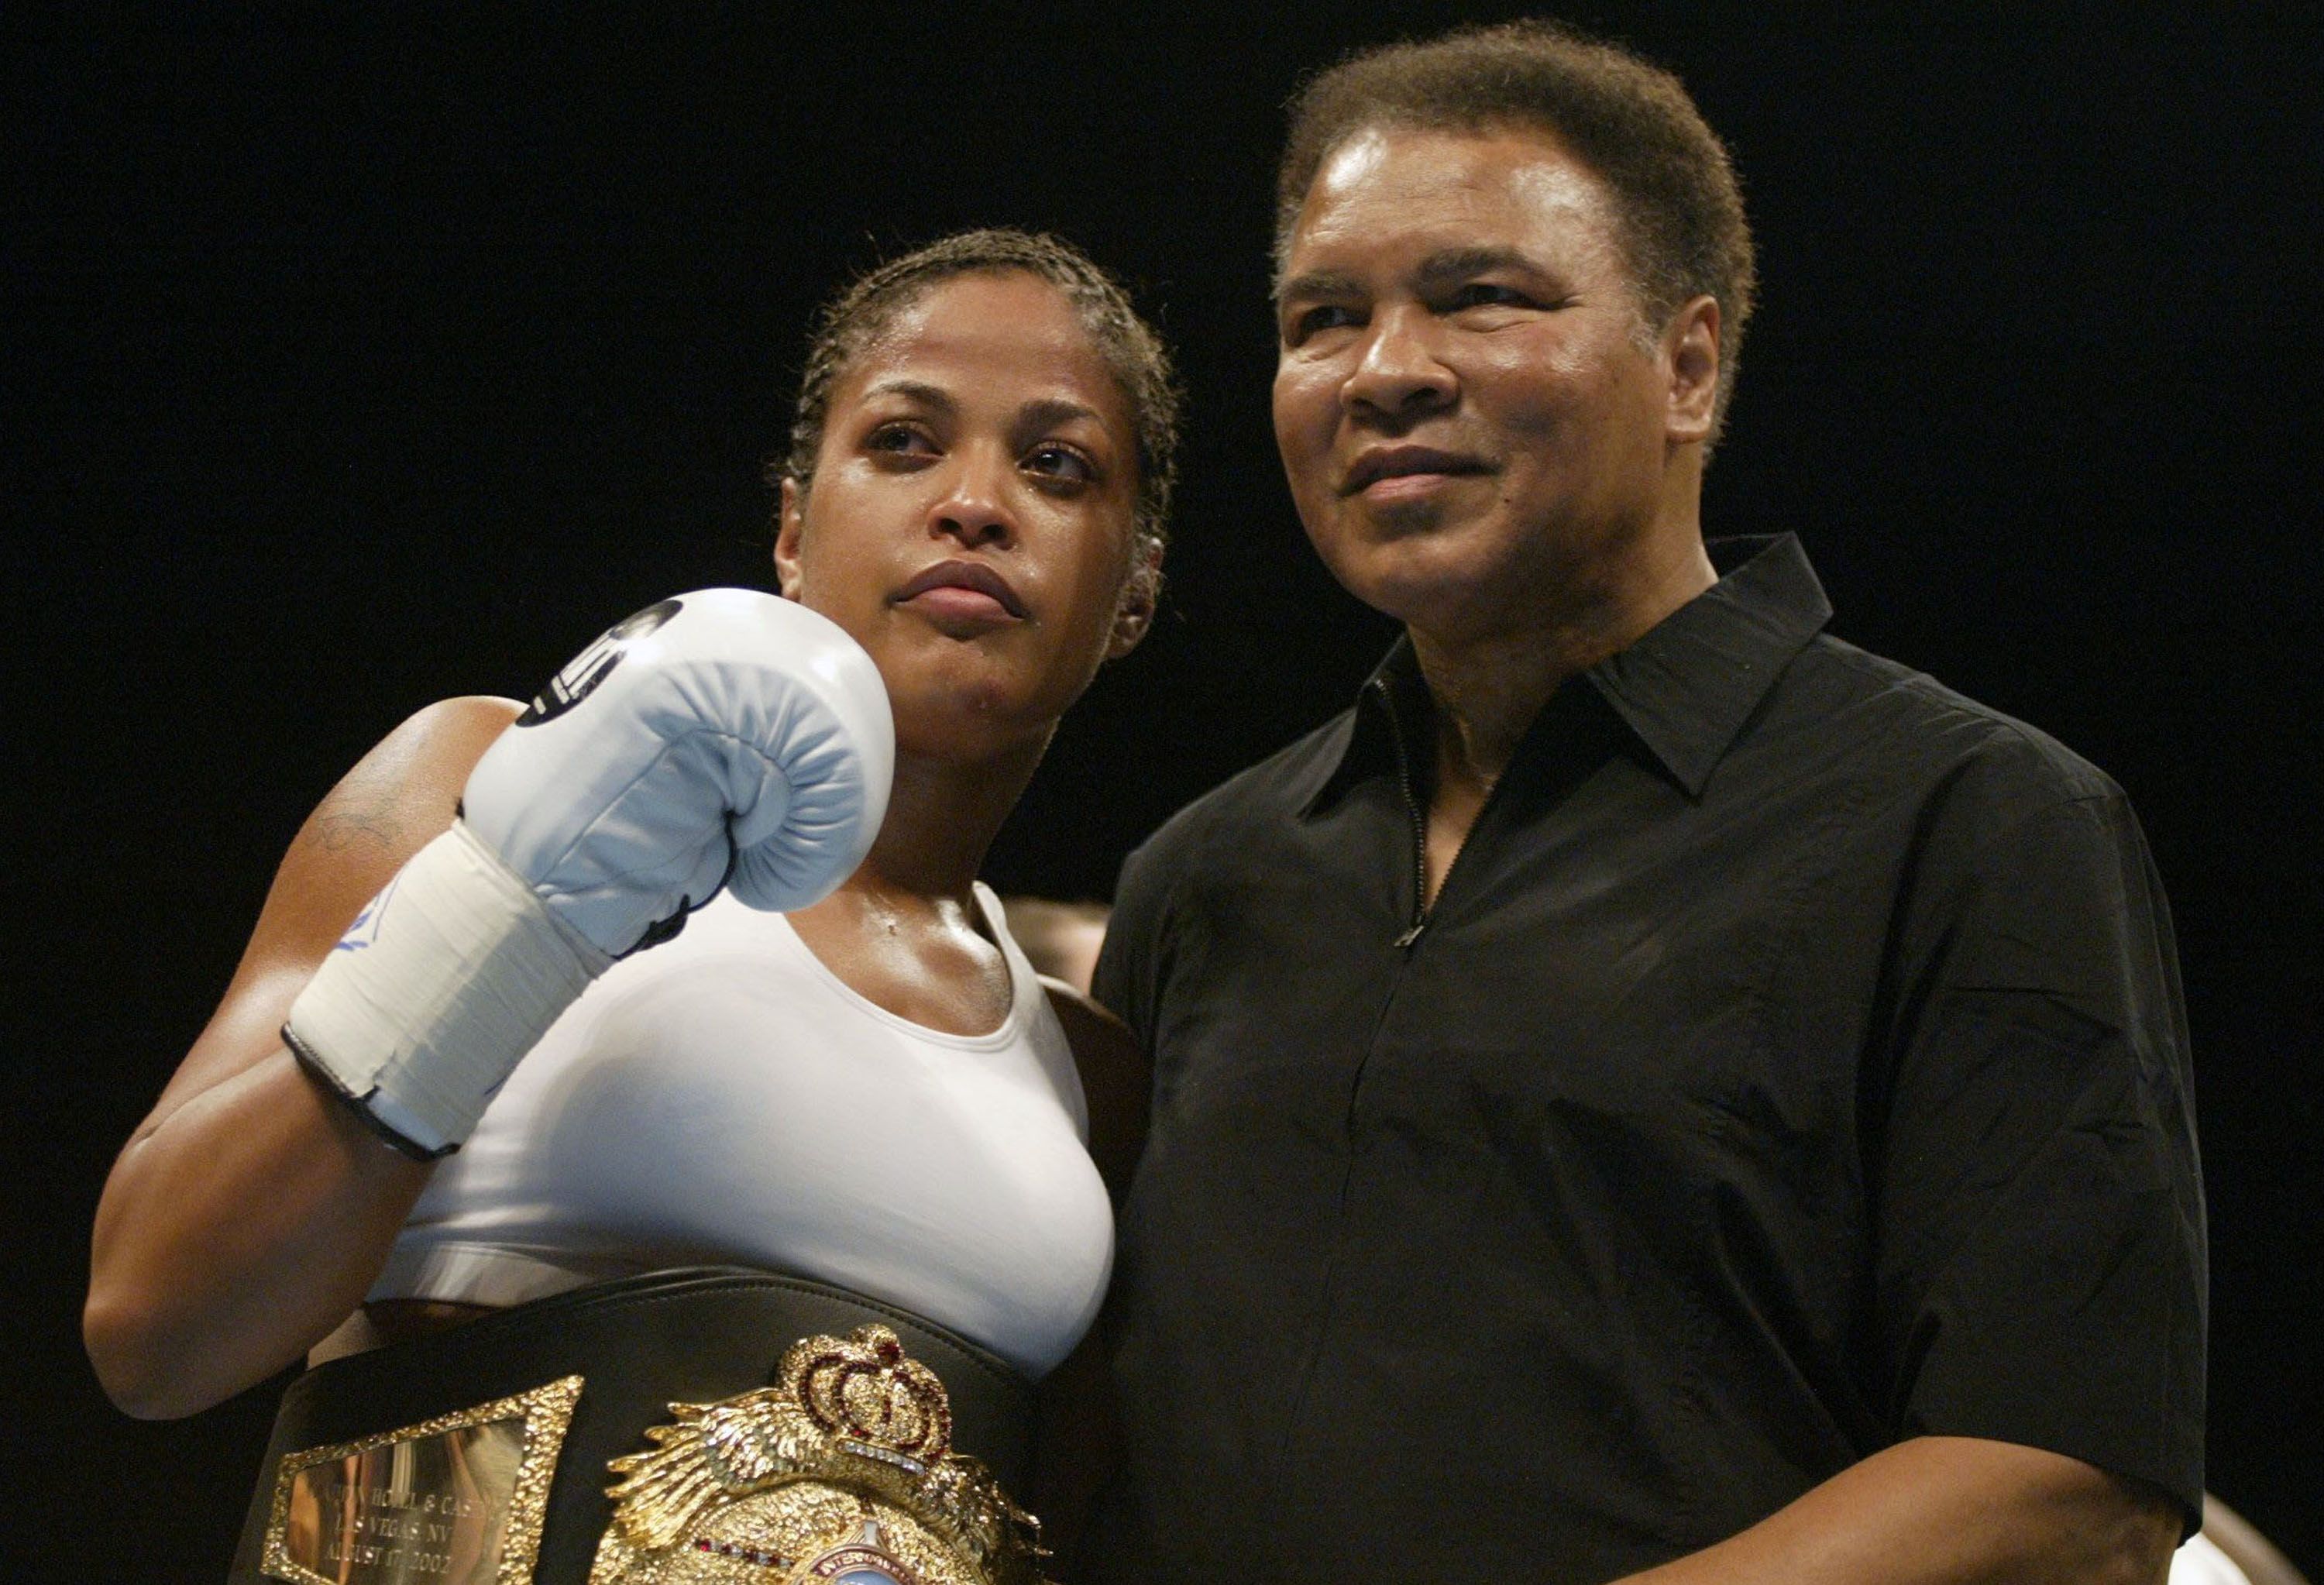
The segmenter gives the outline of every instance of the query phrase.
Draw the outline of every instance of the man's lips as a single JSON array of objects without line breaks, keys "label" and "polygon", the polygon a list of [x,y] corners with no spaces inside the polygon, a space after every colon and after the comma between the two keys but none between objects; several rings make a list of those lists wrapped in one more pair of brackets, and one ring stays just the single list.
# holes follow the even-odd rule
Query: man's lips
[{"label": "man's lips", "polygon": [[898,604],[927,595],[929,604],[966,614],[992,613],[1021,620],[1028,614],[1024,604],[1010,584],[986,563],[954,558],[934,564],[909,580],[893,598]]},{"label": "man's lips", "polygon": [[1406,478],[1430,478],[1481,474],[1489,470],[1484,461],[1476,457],[1425,446],[1378,447],[1360,455],[1344,476],[1340,493],[1353,496],[1381,482]]}]

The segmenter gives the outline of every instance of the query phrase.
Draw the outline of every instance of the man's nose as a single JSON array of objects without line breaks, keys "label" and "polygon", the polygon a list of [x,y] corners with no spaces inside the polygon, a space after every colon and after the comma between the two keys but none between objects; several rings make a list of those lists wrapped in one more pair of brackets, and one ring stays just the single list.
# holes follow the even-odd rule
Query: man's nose
[{"label": "man's nose", "polygon": [[1352,413],[1395,424],[1450,406],[1458,394],[1459,380],[1443,360],[1433,332],[1433,318],[1416,309],[1400,307],[1376,313],[1361,357],[1342,388],[1342,405]]},{"label": "man's nose", "polygon": [[991,447],[969,447],[954,452],[945,481],[946,487],[929,508],[928,530],[932,537],[951,538],[966,546],[1014,542],[1017,529],[1010,497],[1014,476],[1013,459]]}]

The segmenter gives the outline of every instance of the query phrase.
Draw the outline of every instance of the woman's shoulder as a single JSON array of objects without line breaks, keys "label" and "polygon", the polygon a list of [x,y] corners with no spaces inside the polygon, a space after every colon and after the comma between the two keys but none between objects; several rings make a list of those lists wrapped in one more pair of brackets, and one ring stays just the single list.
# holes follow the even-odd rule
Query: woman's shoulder
[{"label": "woman's shoulder", "polygon": [[513,701],[488,696],[468,696],[438,700],[413,713],[388,733],[344,775],[318,806],[300,839],[315,839],[334,851],[368,837],[378,843],[401,834],[384,826],[400,805],[448,809],[476,763],[522,708]]},{"label": "woman's shoulder", "polygon": [[515,720],[524,707],[516,701],[495,696],[475,695],[443,698],[419,708],[392,729],[357,764],[349,776],[407,779],[416,775],[442,774],[463,780],[493,742]]},{"label": "woman's shoulder", "polygon": [[1118,1209],[1123,1201],[1146,1135],[1149,1070],[1136,1038],[1123,1022],[1080,990],[1044,974],[1039,981],[1049,1008],[1062,1027],[1078,1074],[1087,1109],[1089,1150]]}]

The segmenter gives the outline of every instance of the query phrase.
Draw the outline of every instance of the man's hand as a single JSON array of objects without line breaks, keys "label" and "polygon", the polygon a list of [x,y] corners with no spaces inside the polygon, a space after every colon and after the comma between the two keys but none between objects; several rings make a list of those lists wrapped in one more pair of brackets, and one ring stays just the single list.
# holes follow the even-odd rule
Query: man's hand
[{"label": "man's hand", "polygon": [[1620,1585],[2161,1585],[2181,1535],[2178,1507],[2158,1491],[2057,1453],[1988,1439],[1921,1437],[1885,1450],[1824,1482],[1757,1525],[1715,1546],[1629,1578]]}]

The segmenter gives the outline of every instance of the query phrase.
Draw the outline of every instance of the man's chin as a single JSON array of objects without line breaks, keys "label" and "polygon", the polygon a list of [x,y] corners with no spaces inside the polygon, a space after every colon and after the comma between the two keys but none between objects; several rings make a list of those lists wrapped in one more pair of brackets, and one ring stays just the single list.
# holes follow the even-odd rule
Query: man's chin
[{"label": "man's chin", "polygon": [[1450,639],[1472,630],[1490,613],[1497,613],[1506,606],[1505,580],[1470,569],[1438,565],[1432,567],[1401,567],[1390,569],[1375,568],[1359,577],[1342,576],[1340,581],[1358,600],[1419,633]]},{"label": "man's chin", "polygon": [[1442,502],[1426,502],[1388,511],[1365,511],[1358,521],[1341,521],[1329,539],[1310,534],[1326,565],[1351,593],[1378,609],[1396,615],[1412,599],[1472,597],[1485,586],[1512,577],[1512,547],[1502,543],[1492,521],[1477,514],[1453,511]]}]

